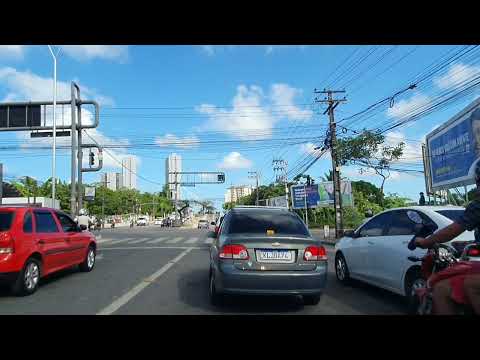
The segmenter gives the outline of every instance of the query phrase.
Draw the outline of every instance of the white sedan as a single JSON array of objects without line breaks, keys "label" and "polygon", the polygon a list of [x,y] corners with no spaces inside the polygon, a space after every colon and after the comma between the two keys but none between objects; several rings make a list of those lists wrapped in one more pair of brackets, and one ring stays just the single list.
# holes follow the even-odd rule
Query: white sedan
[{"label": "white sedan", "polygon": [[[366,282],[404,296],[410,296],[412,290],[422,282],[419,263],[414,263],[408,260],[408,256],[422,257],[427,250],[419,249],[412,251],[408,250],[407,245],[414,235],[414,224],[407,215],[407,211],[416,211],[426,223],[432,223],[437,230],[445,227],[461,216],[464,211],[464,207],[448,206],[414,206],[405,208],[391,209],[378,214],[364,223],[351,234],[340,239],[335,246],[335,267],[337,279],[343,283],[347,283],[352,278]],[[475,240],[474,232],[465,232],[450,242],[449,244],[460,250],[467,242]]]}]

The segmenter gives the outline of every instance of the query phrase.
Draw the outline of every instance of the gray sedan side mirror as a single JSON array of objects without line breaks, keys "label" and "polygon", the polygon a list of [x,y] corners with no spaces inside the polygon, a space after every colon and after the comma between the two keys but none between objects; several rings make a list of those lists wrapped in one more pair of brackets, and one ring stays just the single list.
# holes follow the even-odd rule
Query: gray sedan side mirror
[{"label": "gray sedan side mirror", "polygon": [[346,237],[354,238],[355,237],[355,233],[354,230],[346,230],[343,235]]}]

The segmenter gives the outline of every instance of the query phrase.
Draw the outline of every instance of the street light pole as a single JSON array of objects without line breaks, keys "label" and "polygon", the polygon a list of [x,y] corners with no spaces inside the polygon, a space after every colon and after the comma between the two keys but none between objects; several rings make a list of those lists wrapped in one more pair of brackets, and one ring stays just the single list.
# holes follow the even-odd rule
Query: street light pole
[{"label": "street light pole", "polygon": [[56,193],[56,111],[57,89],[57,60],[55,55],[50,45],[48,47],[52,56],[54,65],[54,70],[53,93],[53,143],[52,166],[52,199],[54,205],[55,203]]}]

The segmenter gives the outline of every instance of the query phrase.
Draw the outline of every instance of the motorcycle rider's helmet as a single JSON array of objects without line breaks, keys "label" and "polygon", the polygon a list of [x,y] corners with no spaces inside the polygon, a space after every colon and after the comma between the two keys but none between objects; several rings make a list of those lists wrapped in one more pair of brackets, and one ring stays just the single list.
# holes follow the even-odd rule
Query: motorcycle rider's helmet
[{"label": "motorcycle rider's helmet", "polygon": [[79,214],[81,216],[87,215],[86,214],[86,210],[84,209],[80,209]]}]

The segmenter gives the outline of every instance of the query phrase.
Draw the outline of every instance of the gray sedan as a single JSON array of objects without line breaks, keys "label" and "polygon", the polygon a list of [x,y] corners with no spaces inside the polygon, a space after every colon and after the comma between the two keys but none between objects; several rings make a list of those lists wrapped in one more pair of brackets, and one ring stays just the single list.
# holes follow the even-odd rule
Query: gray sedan
[{"label": "gray sedan", "polygon": [[312,238],[308,230],[298,215],[283,208],[253,207],[235,207],[224,217],[218,236],[212,244],[210,251],[210,272],[209,291],[212,304],[219,305],[226,294],[273,295],[302,295],[305,304],[318,304],[321,295],[326,286],[327,274],[327,255],[325,249],[320,242]]}]

